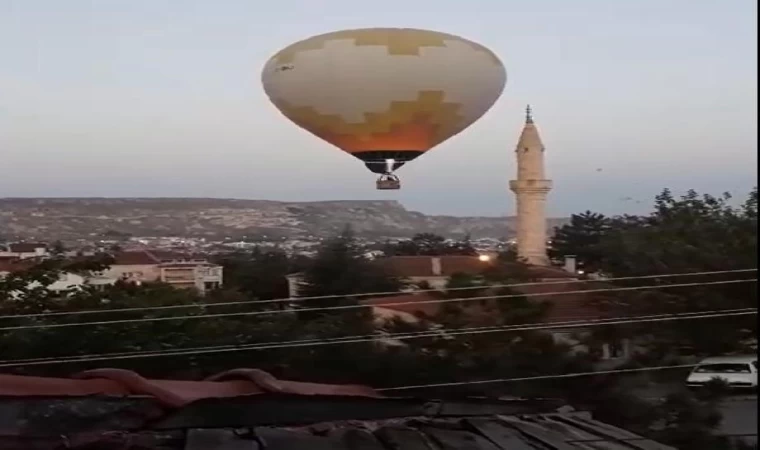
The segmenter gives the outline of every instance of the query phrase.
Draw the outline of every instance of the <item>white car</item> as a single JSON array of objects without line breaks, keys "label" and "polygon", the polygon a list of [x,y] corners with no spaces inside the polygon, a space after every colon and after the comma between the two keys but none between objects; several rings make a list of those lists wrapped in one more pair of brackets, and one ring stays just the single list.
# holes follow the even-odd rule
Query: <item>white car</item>
[{"label": "white car", "polygon": [[758,384],[758,357],[754,354],[749,356],[729,356],[708,358],[701,361],[692,371],[687,379],[687,385],[692,388],[702,387],[708,382],[715,378],[725,381],[732,388],[757,388]]}]

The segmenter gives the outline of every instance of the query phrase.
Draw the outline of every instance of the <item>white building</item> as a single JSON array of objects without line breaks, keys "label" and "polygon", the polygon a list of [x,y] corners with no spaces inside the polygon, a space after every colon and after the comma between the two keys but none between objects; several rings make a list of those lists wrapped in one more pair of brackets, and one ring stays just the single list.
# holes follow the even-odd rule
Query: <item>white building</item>
[{"label": "white building", "polygon": [[209,262],[206,258],[181,254],[157,251],[129,251],[117,253],[114,257],[114,261],[109,268],[102,273],[103,277],[128,281],[138,283],[159,281],[170,284],[178,288],[193,288],[202,294],[214,289],[220,288],[223,284],[223,267]]},{"label": "white building", "polygon": [[50,255],[47,245],[43,243],[10,243],[12,244],[0,245],[0,258],[5,259],[19,259],[42,258],[49,257]]},{"label": "white building", "polygon": [[[106,269],[100,272],[85,275],[67,272],[61,273],[58,279],[47,288],[53,291],[60,292],[80,286],[95,286],[112,285],[121,280],[138,284],[146,282],[163,282],[178,288],[194,288],[202,295],[211,290],[219,288],[223,285],[223,267],[209,262],[205,258],[169,253],[142,251],[118,252],[114,257],[114,262]],[[11,272],[27,269],[34,265],[34,261],[30,259],[11,258],[13,259],[0,259],[0,279]]]},{"label": "white building", "polygon": [[[101,286],[112,285],[117,281],[114,279],[109,279],[96,276],[92,277],[80,274],[69,272],[60,272],[57,280],[44,287],[48,290],[58,294],[63,294],[69,292],[74,292],[79,289],[88,286]],[[12,272],[29,268],[29,265],[17,264],[4,264],[0,266],[0,279],[4,278]],[[40,282],[35,281],[28,284],[27,288],[32,289],[42,286]],[[13,292],[10,296],[14,297]]]}]

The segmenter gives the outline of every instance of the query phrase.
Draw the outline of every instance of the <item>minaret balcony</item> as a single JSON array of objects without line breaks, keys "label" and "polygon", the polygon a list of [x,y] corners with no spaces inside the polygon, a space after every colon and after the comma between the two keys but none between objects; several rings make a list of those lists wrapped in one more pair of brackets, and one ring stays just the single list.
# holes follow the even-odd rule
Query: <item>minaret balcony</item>
[{"label": "minaret balcony", "polygon": [[529,180],[510,180],[509,185],[510,189],[516,193],[548,193],[552,189],[553,185],[552,180],[527,179]]}]

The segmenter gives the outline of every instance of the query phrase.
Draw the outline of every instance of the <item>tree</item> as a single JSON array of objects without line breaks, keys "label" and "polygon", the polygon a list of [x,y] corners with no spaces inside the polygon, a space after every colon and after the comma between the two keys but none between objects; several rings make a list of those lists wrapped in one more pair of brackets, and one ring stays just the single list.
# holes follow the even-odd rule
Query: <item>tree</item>
[{"label": "tree", "polygon": [[277,248],[263,248],[256,246],[248,253],[237,253],[220,258],[218,262],[224,267],[225,285],[238,290],[250,299],[267,300],[271,299],[286,298],[290,295],[287,276],[301,269],[301,262],[288,256],[285,252]]},{"label": "tree", "polygon": [[[557,251],[575,253],[589,261],[600,271],[612,277],[630,277],[695,272],[737,270],[753,268],[757,263],[757,187],[740,206],[733,206],[729,194],[716,197],[691,191],[677,198],[667,189],[657,196],[652,213],[642,216],[621,216],[608,219],[592,213],[575,216],[572,223],[558,232]],[[752,308],[757,306],[757,284],[749,283],[693,286],[647,291],[630,292],[608,296],[618,314],[656,314],[703,311],[737,308]],[[699,355],[718,354],[736,351],[751,351],[756,342],[757,324],[753,316],[709,319],[711,333],[704,333],[704,321],[672,321],[667,327],[647,328],[649,353],[664,356],[677,352],[686,352]],[[757,278],[756,272],[694,277],[636,280],[616,283],[627,286],[675,283],[706,283]],[[628,326],[625,331],[630,336],[640,335],[644,330]]]},{"label": "tree", "polygon": [[618,218],[601,245],[605,256],[603,270],[611,274],[630,275],[661,273],[665,271],[726,270],[755,267],[757,260],[757,190],[755,187],[741,207],[737,208],[730,205],[731,196],[727,194],[717,197],[706,194],[702,196],[693,190],[677,199],[667,189],[655,198],[654,210],[650,215],[642,217],[630,216]]},{"label": "tree", "polygon": [[[0,334],[0,352],[5,360],[60,357],[128,352],[158,351],[205,346],[226,345],[231,346],[261,342],[296,339],[302,331],[293,315],[279,314],[257,316],[245,315],[218,318],[194,319],[196,315],[220,313],[249,313],[264,308],[244,305],[211,307],[217,303],[240,302],[246,299],[234,291],[217,290],[204,297],[189,289],[177,289],[163,283],[146,283],[139,285],[123,282],[101,287],[86,286],[58,295],[45,287],[55,281],[62,270],[70,271],[72,267],[59,260],[48,260],[27,270],[13,273],[0,281],[0,298],[10,296],[14,300],[0,302],[0,327],[30,326],[31,328],[6,331]],[[135,370],[148,376],[202,377],[229,368],[249,365],[241,354],[228,353],[196,356],[161,356],[159,365],[151,358],[107,361],[108,366]],[[41,375],[57,375],[74,373],[80,370],[101,366],[103,361],[21,367],[14,370],[21,373]],[[280,365],[282,355],[260,352],[256,366],[266,369]],[[39,325],[74,325],[86,322],[106,322],[101,324],[45,328],[34,328]],[[168,306],[178,309],[138,311],[141,308]],[[124,308],[139,309],[129,312],[111,310]],[[50,316],[33,316],[48,313],[61,314]],[[77,261],[79,267],[85,268],[84,261]],[[88,314],[75,314],[84,310],[92,312]],[[93,261],[91,267],[95,267],[100,263]],[[171,316],[186,317],[174,320]],[[141,320],[133,323],[124,323],[131,320]]]},{"label": "tree", "polygon": [[474,297],[482,294],[483,290],[477,289],[473,289],[479,286],[483,286],[483,280],[476,276],[464,273],[454,273],[449,278],[446,285],[446,289],[451,290],[446,293],[450,298],[459,298]]},{"label": "tree", "polygon": [[[327,240],[319,248],[316,255],[301,273],[300,296],[305,297],[320,297],[329,296],[329,298],[310,300],[299,303],[306,308],[333,306],[356,303],[356,300],[347,298],[352,294],[358,294],[378,292],[398,292],[403,285],[400,280],[388,275],[381,266],[375,263],[364,256],[364,249],[357,241],[351,229],[347,228],[340,235]],[[313,318],[324,314],[318,313],[306,313],[301,316],[307,318]]]},{"label": "tree", "polygon": [[600,266],[605,255],[600,247],[601,241],[609,232],[613,221],[603,215],[587,211],[580,214],[572,214],[570,223],[556,229],[549,252],[550,256],[553,260],[561,260],[566,256],[576,256],[578,263],[584,266],[586,270],[593,271]]},{"label": "tree", "polygon": [[56,255],[63,255],[66,251],[66,249],[64,245],[61,240],[56,240],[53,244],[51,250],[51,254]]},{"label": "tree", "polygon": [[[601,243],[607,256],[602,270],[614,276],[634,276],[664,273],[679,273],[749,269],[757,266],[757,192],[755,188],[741,207],[730,206],[731,196],[716,197],[691,191],[677,199],[666,189],[656,199],[654,211],[647,217],[623,219]],[[630,312],[641,313],[688,312],[757,307],[757,284],[748,282],[737,284],[692,286],[640,293],[628,296],[626,300]],[[756,318],[751,316],[709,319],[710,333],[704,333],[704,324],[697,321],[682,321],[659,329],[652,346],[662,349],[666,347],[700,355],[719,354],[736,351],[754,351],[746,345],[756,343],[757,327]],[[746,279],[756,280],[757,272],[749,272],[663,280],[659,283],[708,283]]]},{"label": "tree", "polygon": [[459,255],[476,256],[477,252],[471,244],[469,235],[462,240],[451,242],[447,241],[443,236],[431,233],[420,233],[415,235],[410,239],[401,241],[394,244],[387,243],[384,250],[387,256],[430,256]]},{"label": "tree", "polygon": [[467,256],[477,256],[478,252],[477,251],[472,244],[471,237],[468,233],[463,239],[450,243],[448,247],[447,252],[449,254]]}]

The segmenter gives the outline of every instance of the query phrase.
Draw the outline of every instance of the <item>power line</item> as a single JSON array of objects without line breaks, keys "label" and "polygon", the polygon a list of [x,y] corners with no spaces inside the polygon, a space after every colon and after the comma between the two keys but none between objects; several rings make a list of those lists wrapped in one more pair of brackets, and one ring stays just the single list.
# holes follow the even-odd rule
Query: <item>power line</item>
[{"label": "power line", "polygon": [[493,299],[558,296],[563,295],[633,291],[649,289],[655,289],[735,284],[749,282],[757,282],[757,279],[747,279],[745,280],[730,280],[711,282],[688,283],[627,287],[556,292],[497,295],[464,298],[423,300],[407,302],[390,302],[379,305],[368,305],[360,304],[325,307],[304,308],[289,310],[273,310],[193,315],[115,320],[68,323],[43,324],[0,327],[0,331],[8,331],[32,329],[66,328],[71,327],[136,323],[215,318],[230,317],[254,316],[301,312],[333,311],[377,307],[383,307],[409,305],[434,304],[477,301]]},{"label": "power line", "polygon": [[[635,438],[617,438],[595,439],[581,439],[565,441],[567,443],[586,443],[609,442],[624,442],[647,441],[653,441],[656,439],[644,437],[637,437]],[[756,433],[729,433],[727,434],[711,434],[710,437],[726,437],[733,438],[752,437],[756,437],[759,435]]]},{"label": "power line", "polygon": [[378,340],[406,340],[430,337],[443,337],[511,331],[523,331],[589,327],[638,323],[655,322],[750,315],[757,314],[757,308],[745,308],[736,310],[717,310],[713,312],[698,312],[649,316],[633,316],[622,319],[601,319],[590,321],[573,321],[558,323],[530,324],[495,327],[484,327],[464,329],[454,329],[447,332],[440,330],[432,330],[420,332],[379,335],[375,334],[332,338],[263,343],[232,346],[228,345],[174,350],[122,353],[113,353],[99,354],[0,361],[0,367],[9,367],[58,364],[74,362],[83,362],[132,359],[156,357],[196,355],[253,350],[261,350],[370,342]]},{"label": "power line", "polygon": [[[238,349],[242,347],[250,348],[273,345],[282,345],[315,343],[320,344],[324,342],[341,342],[345,340],[367,339],[368,341],[378,339],[391,339],[403,337],[431,337],[460,334],[468,334],[464,332],[509,331],[515,329],[520,332],[525,327],[535,328],[550,325],[554,328],[559,328],[563,326],[577,326],[598,323],[606,324],[611,321],[637,319],[635,320],[680,317],[702,316],[709,314],[750,314],[756,312],[756,308],[743,308],[741,309],[728,309],[668,314],[625,316],[615,318],[593,319],[577,319],[571,320],[521,324],[485,326],[481,327],[443,328],[430,329],[416,332],[386,333],[375,333],[371,334],[285,341],[281,341],[247,344],[236,344],[187,348],[183,349],[122,352],[105,354],[113,356],[152,354],[150,353],[165,354],[174,351],[185,351],[212,350],[229,348]],[[23,361],[54,361],[59,357],[47,357],[43,358],[26,359]],[[84,357],[88,355],[71,356],[71,358]],[[0,360],[0,363],[9,362]],[[104,356],[101,354],[93,356]]]},{"label": "power line", "polygon": [[[440,292],[442,289],[424,289],[411,291],[393,291],[352,294],[338,294],[319,296],[300,297],[263,300],[225,302],[197,304],[174,305],[88,310],[52,312],[0,316],[0,319],[29,318],[74,315],[102,314],[169,310],[178,309],[244,305],[253,305],[279,303],[293,303],[307,301],[351,297],[385,296],[414,293]],[[709,271],[685,273],[673,273],[654,275],[609,278],[601,279],[571,279],[559,281],[548,281],[461,287],[455,288],[446,288],[445,291],[461,291],[481,289],[506,288],[534,286],[546,286],[573,283],[608,282],[695,276],[756,272],[758,268],[720,271]]]},{"label": "power line", "polygon": [[378,388],[377,391],[393,391],[430,388],[459,386],[514,382],[554,379],[560,379],[612,374],[630,373],[667,370],[677,369],[692,368],[697,364],[684,364],[682,365],[677,365],[624,369],[619,369],[599,371],[580,372],[565,374],[543,375],[526,377],[506,378],[453,382],[424,384],[418,385],[408,385],[386,388]]}]

